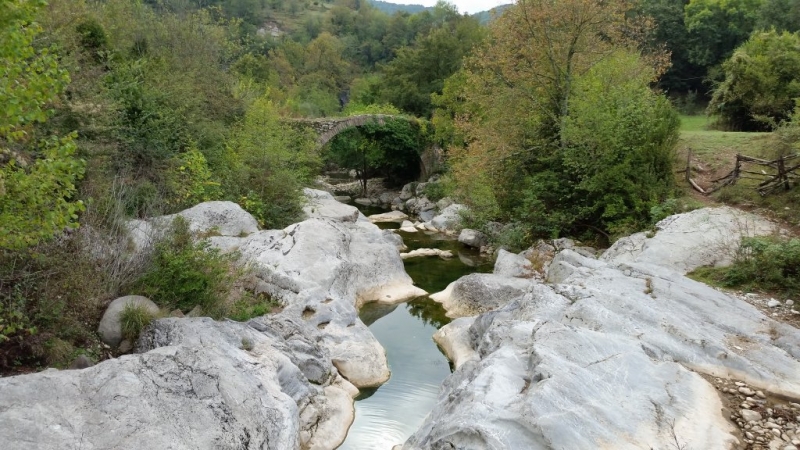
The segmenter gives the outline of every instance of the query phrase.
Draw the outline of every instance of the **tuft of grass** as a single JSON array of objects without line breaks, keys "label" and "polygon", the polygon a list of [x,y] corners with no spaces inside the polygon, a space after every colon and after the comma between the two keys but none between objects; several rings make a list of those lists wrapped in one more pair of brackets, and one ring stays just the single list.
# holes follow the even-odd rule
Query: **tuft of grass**
[{"label": "tuft of grass", "polygon": [[263,316],[270,313],[275,309],[281,306],[279,301],[262,293],[257,295],[246,292],[241,298],[233,304],[227,317],[233,320],[243,322],[255,317]]},{"label": "tuft of grass", "polygon": [[122,330],[123,338],[134,342],[139,336],[141,332],[154,318],[152,314],[147,309],[142,306],[131,303],[125,304],[125,306],[120,316],[120,321]]}]

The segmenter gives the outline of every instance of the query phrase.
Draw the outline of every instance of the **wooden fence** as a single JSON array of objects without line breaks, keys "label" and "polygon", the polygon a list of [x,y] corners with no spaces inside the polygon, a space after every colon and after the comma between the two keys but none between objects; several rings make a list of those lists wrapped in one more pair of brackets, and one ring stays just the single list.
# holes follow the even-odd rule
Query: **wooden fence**
[{"label": "wooden fence", "polygon": [[691,159],[692,153],[689,149],[687,160],[687,166],[685,172],[686,181],[696,190],[704,195],[708,195],[726,186],[733,185],[740,179],[754,180],[760,182],[756,188],[762,196],[767,195],[779,190],[789,190],[794,182],[800,179],[798,158],[800,158],[800,154],[787,155],[774,160],[768,160],[737,154],[734,169],[726,175],[711,181],[712,186],[706,189],[699,186],[691,177]]}]

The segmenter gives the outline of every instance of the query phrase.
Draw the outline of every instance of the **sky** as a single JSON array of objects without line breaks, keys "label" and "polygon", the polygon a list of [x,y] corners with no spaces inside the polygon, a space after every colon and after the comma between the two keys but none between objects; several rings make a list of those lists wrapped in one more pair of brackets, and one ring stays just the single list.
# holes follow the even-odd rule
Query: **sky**
[{"label": "sky", "polygon": [[[469,13],[471,14],[483,11],[489,10],[499,5],[512,3],[512,0],[447,0],[456,5],[460,13]],[[418,4],[426,6],[434,6],[437,0],[383,0],[391,3],[402,4]]]}]

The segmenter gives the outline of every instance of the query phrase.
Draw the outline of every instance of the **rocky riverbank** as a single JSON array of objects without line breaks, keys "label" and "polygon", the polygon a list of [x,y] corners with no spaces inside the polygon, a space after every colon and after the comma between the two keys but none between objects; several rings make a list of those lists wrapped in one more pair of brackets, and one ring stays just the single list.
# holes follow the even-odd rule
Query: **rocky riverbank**
[{"label": "rocky riverbank", "polygon": [[[766,396],[800,399],[800,332],[794,327],[772,319],[748,303],[685,277],[683,273],[701,265],[726,264],[741,235],[774,233],[774,224],[725,208],[699,210],[665,219],[654,234],[641,233],[621,240],[598,259],[568,249],[559,251],[548,266],[545,279],[508,277],[509,261],[486,279],[458,280],[439,297],[457,320],[442,328],[435,337],[458,369],[444,382],[438,404],[419,431],[403,445],[403,449],[464,448],[469,449],[638,448],[730,449],[763,444],[763,448],[793,448],[792,437],[785,429],[796,429],[796,417],[783,413],[780,433],[761,434],[761,440],[738,432],[739,421],[762,430],[770,426],[738,419],[741,412],[723,413],[723,399],[708,378],[746,383]],[[755,398],[750,408],[760,405]]]},{"label": "rocky riverbank", "polygon": [[[182,214],[197,232],[215,231],[212,244],[226,251],[237,250],[256,273],[255,290],[281,300],[282,311],[243,323],[197,318],[156,319],[143,333],[136,346],[137,353],[110,360],[82,370],[52,371],[0,379],[0,439],[4,449],[61,448],[73,445],[88,448],[160,448],[191,449],[204,448],[333,449],[342,442],[353,419],[353,400],[360,387],[378,386],[390,377],[383,349],[357,315],[358,305],[373,301],[396,303],[424,294],[406,274],[397,248],[403,243],[393,232],[379,230],[354,208],[335,201],[329,193],[308,190],[307,220],[281,230],[258,230],[251,226],[255,221],[233,204],[200,205]],[[165,218],[131,224],[137,246],[147,244]]]}]

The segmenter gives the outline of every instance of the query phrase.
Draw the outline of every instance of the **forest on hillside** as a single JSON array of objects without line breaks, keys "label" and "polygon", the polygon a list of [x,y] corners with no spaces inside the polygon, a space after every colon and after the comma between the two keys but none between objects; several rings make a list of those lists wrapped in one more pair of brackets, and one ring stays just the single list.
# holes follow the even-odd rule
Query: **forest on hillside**
[{"label": "forest on hillside", "polygon": [[[347,165],[352,152],[369,152],[376,176],[400,166],[390,156],[413,158],[427,145],[437,144],[446,150],[447,164],[437,190],[471,207],[466,222],[477,229],[495,220],[508,224],[501,244],[518,248],[538,237],[574,236],[605,241],[649,226],[666,213],[675,189],[673,161],[678,129],[677,109],[688,111],[706,106],[719,127],[738,130],[782,130],[796,149],[797,115],[792,116],[800,90],[800,3],[796,0],[520,0],[485,25],[444,2],[418,13],[386,14],[362,0],[0,0],[0,261],[0,368],[29,363],[64,364],[78,348],[92,348],[97,311],[110,299],[146,285],[174,306],[176,288],[186,297],[215,290],[236,277],[229,260],[188,239],[179,225],[169,243],[132,262],[125,241],[125,220],[172,213],[207,200],[232,200],[255,216],[263,228],[281,228],[301,217],[301,187],[310,184],[325,164]],[[309,131],[289,125],[285,118],[342,116],[374,111],[422,119],[393,121],[345,133],[320,150]],[[216,315],[254,314],[253,301],[244,300]],[[156,275],[200,267],[186,284]],[[92,253],[101,241],[107,250]]]}]

